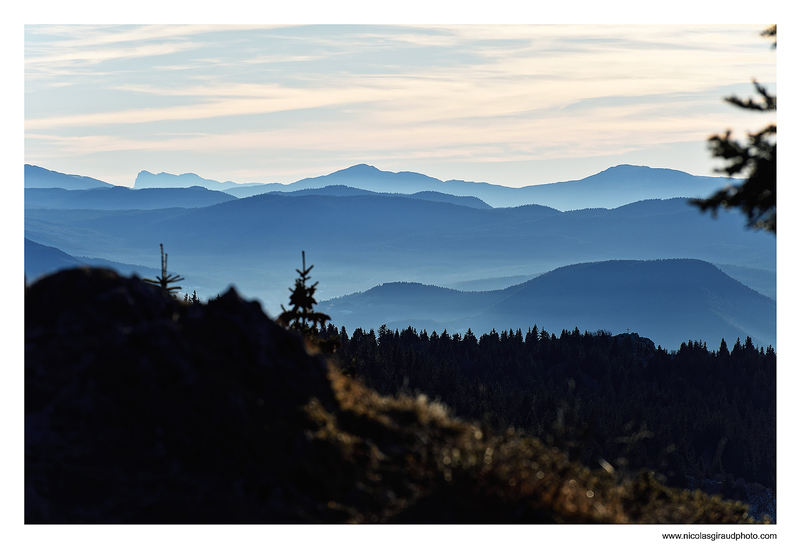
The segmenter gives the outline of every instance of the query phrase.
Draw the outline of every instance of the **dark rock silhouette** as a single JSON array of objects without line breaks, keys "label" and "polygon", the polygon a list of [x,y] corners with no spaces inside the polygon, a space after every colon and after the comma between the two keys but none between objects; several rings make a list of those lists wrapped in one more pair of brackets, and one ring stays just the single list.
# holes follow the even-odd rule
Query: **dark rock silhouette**
[{"label": "dark rock silhouette", "polygon": [[257,303],[244,301],[232,290],[207,304],[185,304],[136,278],[122,278],[111,270],[79,268],[44,277],[26,290],[25,305],[25,516],[28,523],[331,523],[343,522],[482,523],[520,522],[748,522],[746,506],[665,488],[647,474],[623,480],[602,471],[596,473],[567,460],[562,453],[512,431],[498,434],[452,417],[443,407],[420,396],[383,397],[342,374],[319,355],[311,354],[298,334],[283,329],[265,315]]},{"label": "dark rock silhouette", "polygon": [[26,293],[26,520],[34,522],[220,522],[302,521],[309,518],[334,520],[333,511],[308,509],[314,486],[303,487],[310,443],[303,431],[314,425],[302,415],[302,407],[313,396],[329,408],[336,406],[323,359],[306,354],[300,337],[277,326],[264,315],[257,303],[243,302],[232,290],[205,306],[185,305],[140,280],[121,278],[110,270],[78,269],[57,273],[36,283]]}]

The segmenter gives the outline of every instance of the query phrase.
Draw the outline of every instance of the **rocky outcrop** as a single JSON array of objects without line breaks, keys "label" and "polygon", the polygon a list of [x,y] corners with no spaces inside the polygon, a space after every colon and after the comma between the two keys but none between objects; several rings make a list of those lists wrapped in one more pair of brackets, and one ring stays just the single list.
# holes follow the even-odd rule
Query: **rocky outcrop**
[{"label": "rocky outcrop", "polygon": [[534,522],[746,522],[750,520],[745,506],[663,487],[650,474],[624,480],[571,463],[560,451],[512,431],[495,434],[477,425],[458,420],[443,407],[420,396],[384,397],[343,375],[319,355],[309,353],[303,339],[268,319],[257,303],[244,301],[232,290],[207,304],[186,304],[135,278],[124,278],[109,270],[83,268],[60,272],[40,280],[25,291],[25,516],[28,523],[332,523],[344,522],[471,523]]}]

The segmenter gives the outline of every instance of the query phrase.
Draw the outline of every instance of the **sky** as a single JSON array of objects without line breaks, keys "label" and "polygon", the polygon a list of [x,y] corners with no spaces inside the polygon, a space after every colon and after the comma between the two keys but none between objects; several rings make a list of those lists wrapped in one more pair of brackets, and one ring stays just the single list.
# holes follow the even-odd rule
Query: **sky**
[{"label": "sky", "polygon": [[776,93],[776,50],[759,33],[767,25],[615,25],[345,24],[323,25],[69,25],[27,24],[24,29],[24,162],[53,170],[94,177],[116,185],[132,186],[139,171],[189,173],[220,181],[287,183],[364,163],[389,171],[415,171],[442,179],[465,179],[516,187],[582,178],[623,163],[678,169],[697,175],[710,175],[721,164],[710,157],[706,141],[710,135],[730,129],[740,137],[776,120],[773,114],[755,115],[723,102],[725,95],[752,96],[754,78]]}]

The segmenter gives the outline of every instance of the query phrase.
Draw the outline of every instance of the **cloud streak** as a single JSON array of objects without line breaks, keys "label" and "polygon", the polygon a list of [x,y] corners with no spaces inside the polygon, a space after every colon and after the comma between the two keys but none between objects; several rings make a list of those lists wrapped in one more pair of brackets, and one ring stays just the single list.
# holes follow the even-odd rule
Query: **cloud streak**
[{"label": "cloud streak", "polygon": [[[59,27],[26,27],[26,150],[35,158],[127,151],[174,151],[202,150],[212,157],[266,148],[325,152],[346,159],[377,154],[387,158],[482,159],[489,161],[612,154],[669,142],[698,141],[744,118],[723,108],[718,90],[726,86],[746,90],[753,75],[767,83],[775,80],[775,55],[758,36],[759,26],[705,26],[367,26],[228,27],[191,25],[187,26]],[[202,171],[202,167],[187,165],[185,171]]]}]

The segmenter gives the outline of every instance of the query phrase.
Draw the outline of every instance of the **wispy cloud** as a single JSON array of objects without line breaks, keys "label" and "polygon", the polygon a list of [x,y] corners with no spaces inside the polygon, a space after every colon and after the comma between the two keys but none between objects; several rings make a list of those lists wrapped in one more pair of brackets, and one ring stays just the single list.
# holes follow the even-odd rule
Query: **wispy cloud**
[{"label": "wispy cloud", "polygon": [[26,138],[30,155],[42,156],[38,147],[75,154],[121,151],[208,151],[208,157],[256,149],[317,150],[350,158],[360,154],[439,158],[483,158],[492,160],[607,154],[664,143],[706,139],[707,135],[745,119],[732,111],[722,113],[716,91],[723,86],[746,85],[754,75],[764,82],[775,81],[775,54],[758,37],[759,26],[561,26],[495,25],[232,27],[188,25],[184,26],[26,26]]},{"label": "wispy cloud", "polygon": [[[458,120],[435,121],[393,120],[391,124],[378,121],[367,132],[356,116],[352,125],[335,120],[311,120],[258,131],[231,131],[184,133],[155,132],[139,137],[103,133],[75,136],[31,132],[26,136],[29,140],[47,142],[71,154],[87,154],[105,151],[190,151],[220,154],[224,151],[274,151],[313,150],[344,153],[356,151],[383,156],[395,156],[397,150],[410,157],[453,158],[493,161],[502,160],[528,160],[609,154],[683,140],[705,140],[709,134],[709,127],[724,129],[733,119],[724,112],[695,119],[665,115],[649,104],[608,106],[574,112],[568,116],[540,113],[535,116],[515,117],[510,121],[494,118],[464,117]],[[742,117],[741,122],[752,123],[751,119]]]},{"label": "wispy cloud", "polygon": [[[78,49],[102,46],[126,44],[133,42],[173,40],[205,35],[227,31],[235,31],[240,32],[249,30],[270,28],[263,25],[254,26],[249,25],[94,25],[27,25],[26,32],[32,36],[42,35],[57,38],[49,43],[49,47],[61,49]],[[44,48],[48,46],[37,43],[37,47]]]},{"label": "wispy cloud", "polygon": [[165,55],[192,49],[197,46],[187,43],[148,44],[127,48],[115,48],[71,50],[64,50],[42,56],[32,57],[26,61],[27,67],[34,71],[42,67],[62,67],[66,64],[85,64],[92,65],[112,60],[116,61],[129,58],[151,57]]}]

